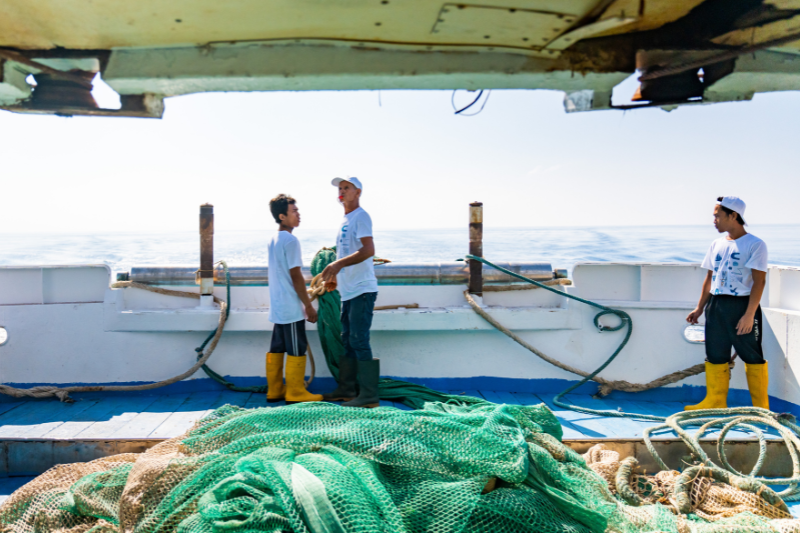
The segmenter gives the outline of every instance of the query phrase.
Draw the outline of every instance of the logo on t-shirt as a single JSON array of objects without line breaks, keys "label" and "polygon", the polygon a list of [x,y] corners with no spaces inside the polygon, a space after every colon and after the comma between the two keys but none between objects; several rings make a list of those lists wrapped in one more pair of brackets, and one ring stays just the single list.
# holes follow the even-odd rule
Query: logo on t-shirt
[{"label": "logo on t-shirt", "polygon": [[342,252],[341,256],[344,257],[350,255],[349,244],[347,237],[347,233],[348,225],[346,224],[341,227],[341,234],[339,242],[339,247]]}]

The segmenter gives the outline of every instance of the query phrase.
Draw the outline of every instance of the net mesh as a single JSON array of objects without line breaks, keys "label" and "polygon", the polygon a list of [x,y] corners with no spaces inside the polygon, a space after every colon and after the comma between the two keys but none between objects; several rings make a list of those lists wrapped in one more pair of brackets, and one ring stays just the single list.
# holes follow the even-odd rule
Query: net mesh
[{"label": "net mesh", "polygon": [[15,492],[0,508],[0,533],[81,533],[372,532],[495,533],[672,532],[765,531],[800,532],[800,523],[748,493],[738,494],[720,484],[699,482],[693,494],[697,504],[691,514],[679,516],[667,497],[674,476],[668,472],[635,480],[646,505],[630,506],[616,497],[615,475],[619,468],[619,455],[596,447],[583,457],[561,443],[561,428],[546,406],[431,403],[414,412],[391,408],[353,409],[322,403],[247,410],[226,405],[210,414],[185,435],[162,443],[141,454],[118,455],[86,463],[56,466]]}]

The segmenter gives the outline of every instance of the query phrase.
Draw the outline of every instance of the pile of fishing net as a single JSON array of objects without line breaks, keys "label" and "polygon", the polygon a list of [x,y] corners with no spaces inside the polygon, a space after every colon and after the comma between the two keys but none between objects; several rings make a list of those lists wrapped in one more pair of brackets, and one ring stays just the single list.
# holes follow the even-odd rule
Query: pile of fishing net
[{"label": "pile of fishing net", "polygon": [[[618,452],[606,448],[605,444],[596,444],[583,455],[588,466],[607,482],[610,491],[632,505],[645,509],[653,505],[664,506],[678,516],[678,531],[800,531],[800,520],[794,520],[784,502],[770,489],[757,481],[730,474],[714,467],[692,466],[682,472],[667,470],[651,475],[635,473],[636,460],[632,458],[621,459]],[[698,527],[687,520],[693,520],[718,523]],[[764,518],[772,519],[766,527],[759,527]],[[716,481],[712,474],[725,477],[727,482]],[[746,523],[749,517],[756,518],[751,524]]]},{"label": "pile of fishing net", "polygon": [[[0,508],[0,531],[7,533],[150,533],[311,532],[315,533],[386,532],[550,533],[615,532],[800,531],[800,522],[757,504],[719,518],[704,505],[683,516],[653,493],[637,507],[616,497],[614,480],[596,465],[605,462],[609,473],[620,460],[597,451],[586,459],[561,443],[561,426],[546,406],[441,403],[431,402],[415,412],[392,408],[352,409],[324,403],[247,410],[230,406],[220,408],[202,420],[184,436],[161,443],[144,453],[118,455],[86,463],[56,466],[15,492]],[[709,494],[713,486],[697,489]]]}]

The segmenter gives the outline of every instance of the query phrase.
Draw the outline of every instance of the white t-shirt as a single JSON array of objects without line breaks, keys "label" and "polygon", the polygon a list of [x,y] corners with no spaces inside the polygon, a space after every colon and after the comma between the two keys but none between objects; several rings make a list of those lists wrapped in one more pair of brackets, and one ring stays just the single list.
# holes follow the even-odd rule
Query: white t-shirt
[{"label": "white t-shirt", "polygon": [[[345,215],[341,223],[337,238],[337,259],[349,256],[362,248],[361,238],[373,236],[371,219],[367,212],[360,207]],[[369,292],[378,292],[378,285],[374,270],[372,257],[360,263],[343,268],[339,273],[337,277],[338,288],[343,302]]]},{"label": "white t-shirt", "polygon": [[280,231],[271,238],[268,247],[268,276],[270,303],[268,319],[274,324],[290,324],[305,319],[303,305],[294,288],[289,270],[296,267],[302,267],[302,257],[300,244],[298,239],[287,231]]},{"label": "white t-shirt", "polygon": [[753,284],[752,269],[767,272],[768,257],[767,246],[762,240],[750,234],[747,234],[735,240],[730,240],[726,237],[721,237],[713,241],[702,263],[703,268],[713,271],[710,293],[714,295],[723,295],[746,296],[750,294]]}]

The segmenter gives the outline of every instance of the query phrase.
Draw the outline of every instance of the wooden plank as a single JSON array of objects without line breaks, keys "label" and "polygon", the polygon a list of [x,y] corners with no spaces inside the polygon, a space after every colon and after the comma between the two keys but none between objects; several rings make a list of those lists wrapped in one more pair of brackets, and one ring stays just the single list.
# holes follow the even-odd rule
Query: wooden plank
[{"label": "wooden plank", "polygon": [[229,390],[224,390],[212,406],[212,410],[229,404],[235,406],[244,407],[251,397],[257,393],[238,392]]},{"label": "wooden plank", "polygon": [[155,429],[149,436],[149,438],[170,438],[180,436],[193,426],[195,422],[207,414],[214,406],[225,405],[221,402],[229,403],[229,391],[204,391],[200,392],[191,393],[184,403]]},{"label": "wooden plank", "polygon": [[477,390],[472,389],[462,390],[452,390],[448,391],[448,394],[459,396],[470,396],[483,399],[481,392]]},{"label": "wooden plank", "polygon": [[16,490],[35,478],[33,477],[7,477],[3,478],[0,478],[0,505]]},{"label": "wooden plank", "polygon": [[[794,501],[796,502],[785,501],[786,504],[790,512],[795,519],[800,518],[800,502]],[[774,486],[771,488],[775,489],[778,488]]]},{"label": "wooden plank", "polygon": [[0,403],[0,415],[3,415],[5,413],[21,406],[29,402],[25,401],[18,401],[16,402],[6,402]]},{"label": "wooden plank", "polygon": [[131,421],[149,406],[158,400],[159,396],[131,396],[127,397],[120,397],[108,398],[114,402],[113,408],[110,412],[107,420],[102,420],[96,422],[77,434],[77,438],[108,438]]},{"label": "wooden plank", "polygon": [[114,432],[111,436],[114,438],[146,438],[182,405],[188,399],[189,393],[177,395],[167,395],[161,396],[144,410],[127,423]]},{"label": "wooden plank", "polygon": [[73,419],[80,416],[97,404],[98,399],[86,399],[71,405],[69,409],[61,411],[53,416],[48,421],[43,418],[41,423],[31,426],[30,430],[19,436],[30,439],[37,438],[41,438]]},{"label": "wooden plank", "polygon": [[[578,428],[562,417],[556,416],[562,427],[563,437],[565,439],[586,438],[587,436]],[[537,396],[531,393],[512,393],[522,405],[530,406],[543,404],[542,400]]]},{"label": "wooden plank", "polygon": [[616,436],[613,432],[609,435],[609,429],[600,417],[599,417],[561,408],[554,405],[553,400],[556,394],[536,394],[553,412],[557,417],[569,421],[570,424],[587,437],[592,438],[606,438]]},{"label": "wooden plank", "polygon": [[[627,418],[610,416],[597,415],[596,419],[602,432],[609,436],[613,436],[623,438],[640,438],[644,430],[655,424],[652,422],[647,422],[635,421]],[[634,412],[630,405],[625,401],[610,399],[596,399],[588,395],[567,395],[564,399],[568,402],[581,407],[603,411],[616,412],[629,410]]]},{"label": "wooden plank", "polygon": [[259,408],[263,408],[269,406],[276,405],[278,404],[269,404],[266,400],[266,394],[257,394],[253,393],[243,407],[247,409]]},{"label": "wooden plank", "polygon": [[42,436],[48,439],[66,439],[75,438],[78,434],[97,422],[110,418],[113,412],[121,398],[119,397],[101,397],[93,399],[94,404],[84,411],[74,414],[71,418]]},{"label": "wooden plank", "polygon": [[503,404],[520,405],[519,401],[512,393],[505,391],[482,391],[484,398],[488,401],[495,403]]},{"label": "wooden plank", "polygon": [[56,420],[60,417],[69,418],[69,413],[81,409],[80,402],[69,404],[61,402],[55,399],[30,401],[23,404],[17,408],[9,411],[0,417],[0,438],[15,438],[24,437],[28,432],[35,431],[35,427],[44,421]]},{"label": "wooden plank", "polygon": [[[685,404],[681,402],[664,402],[660,403],[643,401],[632,401],[633,406],[629,412],[636,412],[666,417],[682,411]],[[732,430],[728,434],[726,438],[731,439],[755,439],[756,435],[743,431]],[[719,435],[719,429],[708,432],[704,438],[712,438]],[[665,437],[671,435],[676,436],[674,433],[663,431],[655,435]],[[768,431],[769,438],[780,438],[778,433],[774,431]],[[659,424],[655,421],[653,425]]]},{"label": "wooden plank", "polygon": [[[223,390],[214,402],[205,411],[198,415],[195,421],[200,420],[217,409],[226,405],[236,406],[244,408],[247,403],[254,393],[240,392],[229,390]],[[269,404],[272,405],[283,405],[283,401],[278,404]],[[214,392],[213,392],[206,393],[213,396]]]}]

